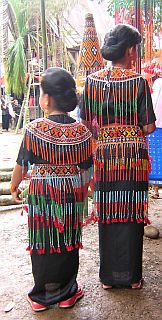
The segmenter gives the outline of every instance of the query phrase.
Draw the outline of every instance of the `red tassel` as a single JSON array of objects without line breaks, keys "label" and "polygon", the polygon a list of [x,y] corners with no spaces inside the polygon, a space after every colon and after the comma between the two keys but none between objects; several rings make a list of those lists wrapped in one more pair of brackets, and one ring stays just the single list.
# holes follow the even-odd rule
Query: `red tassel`
[{"label": "red tassel", "polygon": [[151,223],[149,219],[147,218],[149,217],[144,217],[144,224],[147,225],[147,224],[150,225]]},{"label": "red tassel", "polygon": [[64,233],[64,226],[60,224],[58,228],[59,233]]},{"label": "red tassel", "polygon": [[37,253],[40,255],[44,254],[43,253],[43,249],[37,249]]},{"label": "red tassel", "polygon": [[24,205],[23,208],[24,212],[25,210],[27,214],[28,212],[28,206],[26,205]]},{"label": "red tassel", "polygon": [[43,224],[44,220],[44,216],[41,216],[40,219],[40,220]]},{"label": "red tassel", "polygon": [[136,163],[136,166],[140,166],[141,164],[141,160],[139,158]]}]

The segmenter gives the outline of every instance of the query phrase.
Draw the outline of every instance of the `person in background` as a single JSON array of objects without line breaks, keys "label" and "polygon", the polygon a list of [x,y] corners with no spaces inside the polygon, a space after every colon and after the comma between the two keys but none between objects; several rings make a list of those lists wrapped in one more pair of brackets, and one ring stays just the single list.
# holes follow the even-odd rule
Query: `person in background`
[{"label": "person in background", "polygon": [[10,117],[8,105],[6,102],[5,97],[2,96],[1,101],[2,118],[2,130],[4,130],[8,132],[9,126]]},{"label": "person in background", "polygon": [[[16,98],[15,98],[12,103],[13,109],[15,115],[14,120],[14,124],[15,130],[19,119],[21,108],[21,106]],[[20,129],[22,128],[23,124],[23,119],[21,122]]]},{"label": "person in background", "polygon": [[79,250],[82,246],[83,206],[84,201],[87,196],[87,191],[92,172],[92,156],[91,133],[84,125],[77,122],[67,114],[76,108],[77,100],[75,82],[72,77],[66,70],[59,68],[49,68],[42,77],[40,103],[42,110],[48,112],[48,118],[40,118],[33,121],[26,126],[26,131],[12,176],[11,185],[11,192],[15,200],[19,203],[19,185],[23,178],[22,170],[27,174],[29,162],[33,167],[29,188],[28,203],[29,250],[31,254],[32,268],[34,279],[34,287],[28,294],[27,298],[31,306],[34,311],[42,311],[47,309],[50,305],[58,303],[60,308],[65,308],[72,307],[78,299],[82,298],[84,294],[83,287],[78,285],[76,278],[77,278],[79,263]]},{"label": "person in background", "polygon": [[96,140],[96,149],[94,157],[94,209],[99,221],[99,236],[100,270],[99,275],[103,289],[110,289],[113,287],[130,287],[133,289],[140,289],[143,283],[142,272],[142,259],[143,243],[144,223],[147,223],[148,199],[148,184],[149,164],[148,153],[145,135],[149,134],[155,130],[155,115],[153,109],[150,91],[147,81],[134,71],[134,68],[137,57],[137,48],[141,41],[141,36],[138,30],[128,25],[120,24],[105,35],[104,44],[101,50],[103,58],[112,62],[112,66],[92,74],[88,76],[85,85],[83,99],[83,103],[80,115],[83,123],[87,125],[91,130]]}]

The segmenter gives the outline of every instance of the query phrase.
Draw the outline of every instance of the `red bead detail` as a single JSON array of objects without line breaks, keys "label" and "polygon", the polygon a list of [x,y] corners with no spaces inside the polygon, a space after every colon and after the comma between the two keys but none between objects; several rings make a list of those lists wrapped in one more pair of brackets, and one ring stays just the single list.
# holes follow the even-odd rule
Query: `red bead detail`
[{"label": "red bead detail", "polygon": [[26,205],[24,205],[23,208],[24,212],[25,210],[27,214],[28,212],[28,206]]},{"label": "red bead detail", "polygon": [[43,224],[44,220],[44,216],[41,216],[40,219],[40,220]]},{"label": "red bead detail", "polygon": [[40,255],[44,254],[43,249],[37,249],[37,253]]},{"label": "red bead detail", "polygon": [[53,248],[51,246],[50,248],[50,254],[54,253],[53,252]]}]

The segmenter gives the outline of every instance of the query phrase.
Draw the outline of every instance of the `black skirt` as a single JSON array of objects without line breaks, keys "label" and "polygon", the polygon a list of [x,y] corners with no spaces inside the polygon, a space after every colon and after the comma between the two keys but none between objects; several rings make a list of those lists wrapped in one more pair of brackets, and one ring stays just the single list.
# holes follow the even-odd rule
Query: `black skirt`
[{"label": "black skirt", "polygon": [[56,253],[51,254],[47,252],[43,255],[39,255],[36,250],[33,250],[31,258],[32,260],[32,270],[35,284],[33,288],[29,293],[29,297],[34,301],[43,305],[48,306],[56,303],[60,301],[65,300],[73,296],[77,291],[78,286],[76,280],[78,271],[79,261],[79,250],[77,249],[70,252],[65,252],[60,254]]},{"label": "black skirt", "polygon": [[108,225],[99,223],[99,239],[100,261],[100,270],[99,274],[101,282],[107,285],[111,285],[115,287],[129,287],[133,283],[135,283],[142,279],[142,260],[143,242],[144,224],[142,223],[139,224],[135,223],[122,223],[112,224]]}]

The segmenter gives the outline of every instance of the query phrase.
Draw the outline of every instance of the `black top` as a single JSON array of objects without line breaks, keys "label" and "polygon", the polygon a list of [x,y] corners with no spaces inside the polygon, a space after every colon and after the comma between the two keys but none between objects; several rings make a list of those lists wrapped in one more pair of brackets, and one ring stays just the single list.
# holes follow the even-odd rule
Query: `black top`
[{"label": "black top", "polygon": [[[140,75],[132,73],[130,77],[127,76],[124,69],[116,69],[114,68],[110,74],[111,75],[110,79],[107,79],[109,71],[107,70],[102,70],[97,73],[91,75],[86,79],[84,92],[82,101],[81,106],[81,114],[80,112],[81,119],[92,122],[93,118],[97,115],[97,119],[102,118],[102,125],[114,124],[114,123],[126,125],[133,125],[143,126],[149,124],[154,123],[156,119],[153,109],[152,101],[149,86],[147,80],[142,78]],[[134,115],[136,109],[137,111],[137,119]],[[119,77],[117,79],[117,75],[120,71]],[[109,80],[109,87],[107,84]]]}]

